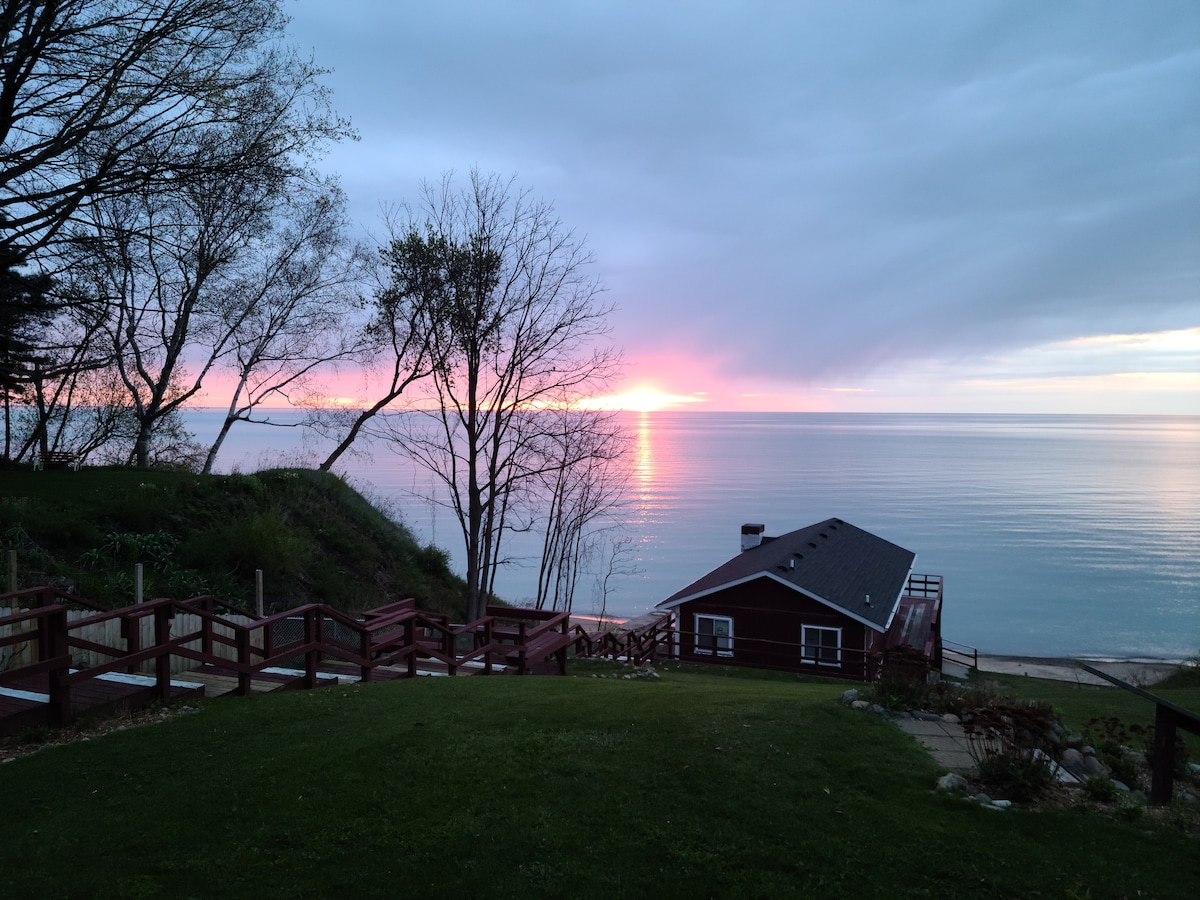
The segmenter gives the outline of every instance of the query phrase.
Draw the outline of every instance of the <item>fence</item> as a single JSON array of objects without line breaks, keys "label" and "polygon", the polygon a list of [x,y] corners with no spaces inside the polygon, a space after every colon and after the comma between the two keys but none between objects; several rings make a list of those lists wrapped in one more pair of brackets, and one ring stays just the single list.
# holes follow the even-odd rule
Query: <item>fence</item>
[{"label": "fence", "polygon": [[481,667],[488,674],[496,663],[513,665],[521,675],[532,671],[544,660],[554,659],[560,672],[565,672],[568,648],[575,640],[568,632],[568,614],[490,607],[482,619],[463,625],[452,625],[445,616],[418,610],[411,598],[369,612],[360,620],[321,604],[310,604],[267,618],[216,614],[220,604],[209,596],[186,600],[158,599],[113,610],[68,611],[61,601],[90,605],[54,589],[41,588],[0,596],[0,605],[30,606],[0,617],[0,652],[7,652],[8,668],[0,672],[0,686],[14,685],[29,677],[46,680],[46,719],[55,725],[70,721],[72,687],[117,672],[153,674],[155,697],[165,703],[171,695],[171,673],[215,665],[237,677],[236,694],[249,695],[253,679],[279,666],[301,669],[285,685],[310,688],[318,685],[318,666],[325,661],[350,665],[365,682],[382,666],[397,669],[411,677],[418,673],[418,658],[440,662],[452,676],[463,666]]}]

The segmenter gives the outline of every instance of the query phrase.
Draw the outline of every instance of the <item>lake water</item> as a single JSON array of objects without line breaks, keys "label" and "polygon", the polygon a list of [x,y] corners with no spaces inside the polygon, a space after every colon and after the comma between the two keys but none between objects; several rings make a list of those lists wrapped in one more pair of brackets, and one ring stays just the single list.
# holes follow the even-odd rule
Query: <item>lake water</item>
[{"label": "lake water", "polygon": [[[738,552],[741,523],[762,522],[776,535],[835,515],[917,553],[915,571],[945,577],[944,635],[988,653],[1040,656],[1081,655],[1179,659],[1200,652],[1200,417],[704,413],[690,411],[621,414],[633,440],[634,474],[622,520],[638,573],[616,579],[607,600],[609,614],[637,615]],[[341,469],[355,485],[387,501],[419,538],[449,550],[455,567],[463,570],[455,523],[449,512],[429,500],[430,478],[382,446],[371,457],[349,458]],[[223,449],[217,468],[249,472],[268,465],[318,459],[321,447],[305,445],[297,430],[237,425]],[[514,564],[498,578],[498,594],[517,602],[534,594],[535,570]],[[215,433],[221,414],[195,409],[187,417],[199,438]],[[591,579],[576,592],[576,612],[590,612],[598,596]],[[296,421],[296,413],[271,413],[280,421]]]}]

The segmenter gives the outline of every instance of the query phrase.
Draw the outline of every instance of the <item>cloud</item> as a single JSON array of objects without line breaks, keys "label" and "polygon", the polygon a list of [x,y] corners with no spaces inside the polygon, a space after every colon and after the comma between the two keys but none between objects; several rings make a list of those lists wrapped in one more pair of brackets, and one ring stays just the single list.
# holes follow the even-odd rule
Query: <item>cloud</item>
[{"label": "cloud", "polygon": [[1186,329],[1200,325],[1200,121],[1200,8],[1192,3],[818,3],[446,2],[425,5],[303,0],[294,6],[293,38],[337,71],[331,79],[339,109],[350,114],[364,139],[332,154],[362,220],[373,218],[377,204],[415,196],[418,180],[472,167],[509,172],[555,203],[564,221],[587,235],[618,312],[615,333],[632,358],[667,351],[709,361],[720,377],[813,383],[866,377],[902,364],[952,365],[987,358],[1019,358],[1022,351],[1084,336]]}]

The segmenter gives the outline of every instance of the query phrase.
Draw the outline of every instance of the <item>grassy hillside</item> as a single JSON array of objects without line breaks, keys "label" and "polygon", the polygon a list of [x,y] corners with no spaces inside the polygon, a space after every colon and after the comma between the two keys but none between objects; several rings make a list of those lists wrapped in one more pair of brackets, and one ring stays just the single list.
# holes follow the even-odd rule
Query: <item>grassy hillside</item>
[{"label": "grassy hillside", "polygon": [[144,563],[145,595],[184,597],[208,592],[247,608],[253,601],[255,569],[264,570],[264,594],[268,612],[319,600],[354,612],[413,595],[425,607],[461,614],[462,583],[448,571],[445,554],[434,547],[421,547],[408,530],[396,524],[335,475],[300,469],[270,470],[251,475],[206,476],[169,471],[87,467],[79,471],[0,470],[0,542],[18,551],[21,588],[53,581],[89,598],[114,606],[132,601],[134,563]]},{"label": "grassy hillside", "polygon": [[931,789],[940,772],[918,745],[886,720],[838,704],[843,685],[782,678],[765,680],[667,670],[659,681],[568,678],[431,678],[210,702],[194,715],[38,753],[0,766],[0,789],[9,811],[0,820],[0,890],[5,896],[438,897],[963,897],[1200,897],[1200,861],[1194,836],[1148,817],[1133,821],[1072,811],[996,811]]}]

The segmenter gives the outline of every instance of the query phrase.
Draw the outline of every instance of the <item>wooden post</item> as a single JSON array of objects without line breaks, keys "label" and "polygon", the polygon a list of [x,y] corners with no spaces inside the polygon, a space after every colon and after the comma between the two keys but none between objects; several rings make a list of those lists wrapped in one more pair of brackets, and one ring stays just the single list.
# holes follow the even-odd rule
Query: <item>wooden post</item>
[{"label": "wooden post", "polygon": [[313,608],[306,611],[304,617],[304,633],[306,647],[304,685],[308,689],[316,688],[317,683],[317,675],[318,661],[320,653],[318,648],[323,625],[320,608]]},{"label": "wooden post", "polygon": [[1174,772],[1174,755],[1176,735],[1176,717],[1172,709],[1160,704],[1156,708],[1154,739],[1152,754],[1152,782],[1150,798],[1153,804],[1168,804],[1172,796]]},{"label": "wooden post", "polygon": [[360,630],[360,644],[359,649],[361,661],[360,666],[360,681],[367,682],[371,680],[373,675],[373,668],[370,664],[371,658],[371,635],[369,629],[365,627]]},{"label": "wooden post", "polygon": [[[17,553],[16,549],[10,549],[8,553],[8,593],[14,593],[17,591]],[[16,605],[15,598],[13,603],[14,609]]]},{"label": "wooden post", "polygon": [[143,565],[140,563],[135,564],[134,581],[134,601],[137,605],[143,602]]},{"label": "wooden post", "polygon": [[255,569],[255,614],[260,618],[264,616],[263,571],[260,569]]},{"label": "wooden post", "polygon": [[159,652],[155,659],[155,669],[157,696],[159,701],[165,704],[170,701],[170,655],[169,651],[170,637],[170,626],[172,610],[166,602],[159,601],[159,605],[154,611],[155,645]]},{"label": "wooden post", "polygon": [[42,661],[61,659],[48,673],[49,681],[49,708],[51,724],[58,726],[69,724],[71,719],[69,671],[70,661],[67,637],[68,624],[65,607],[59,606],[39,621],[40,652]]},{"label": "wooden post", "polygon": [[406,649],[408,661],[407,672],[408,677],[413,678],[417,677],[417,640],[415,618],[409,618],[405,623],[405,632],[404,645]]},{"label": "wooden post", "polygon": [[[121,616],[121,631],[126,643],[126,655],[132,655],[141,651],[141,619],[128,616]],[[131,664],[126,667],[127,674],[137,674],[140,670],[140,664]]]},{"label": "wooden post", "polygon": [[236,644],[238,663],[238,695],[247,697],[251,695],[251,672],[250,633],[248,628],[239,627],[236,632]]}]

